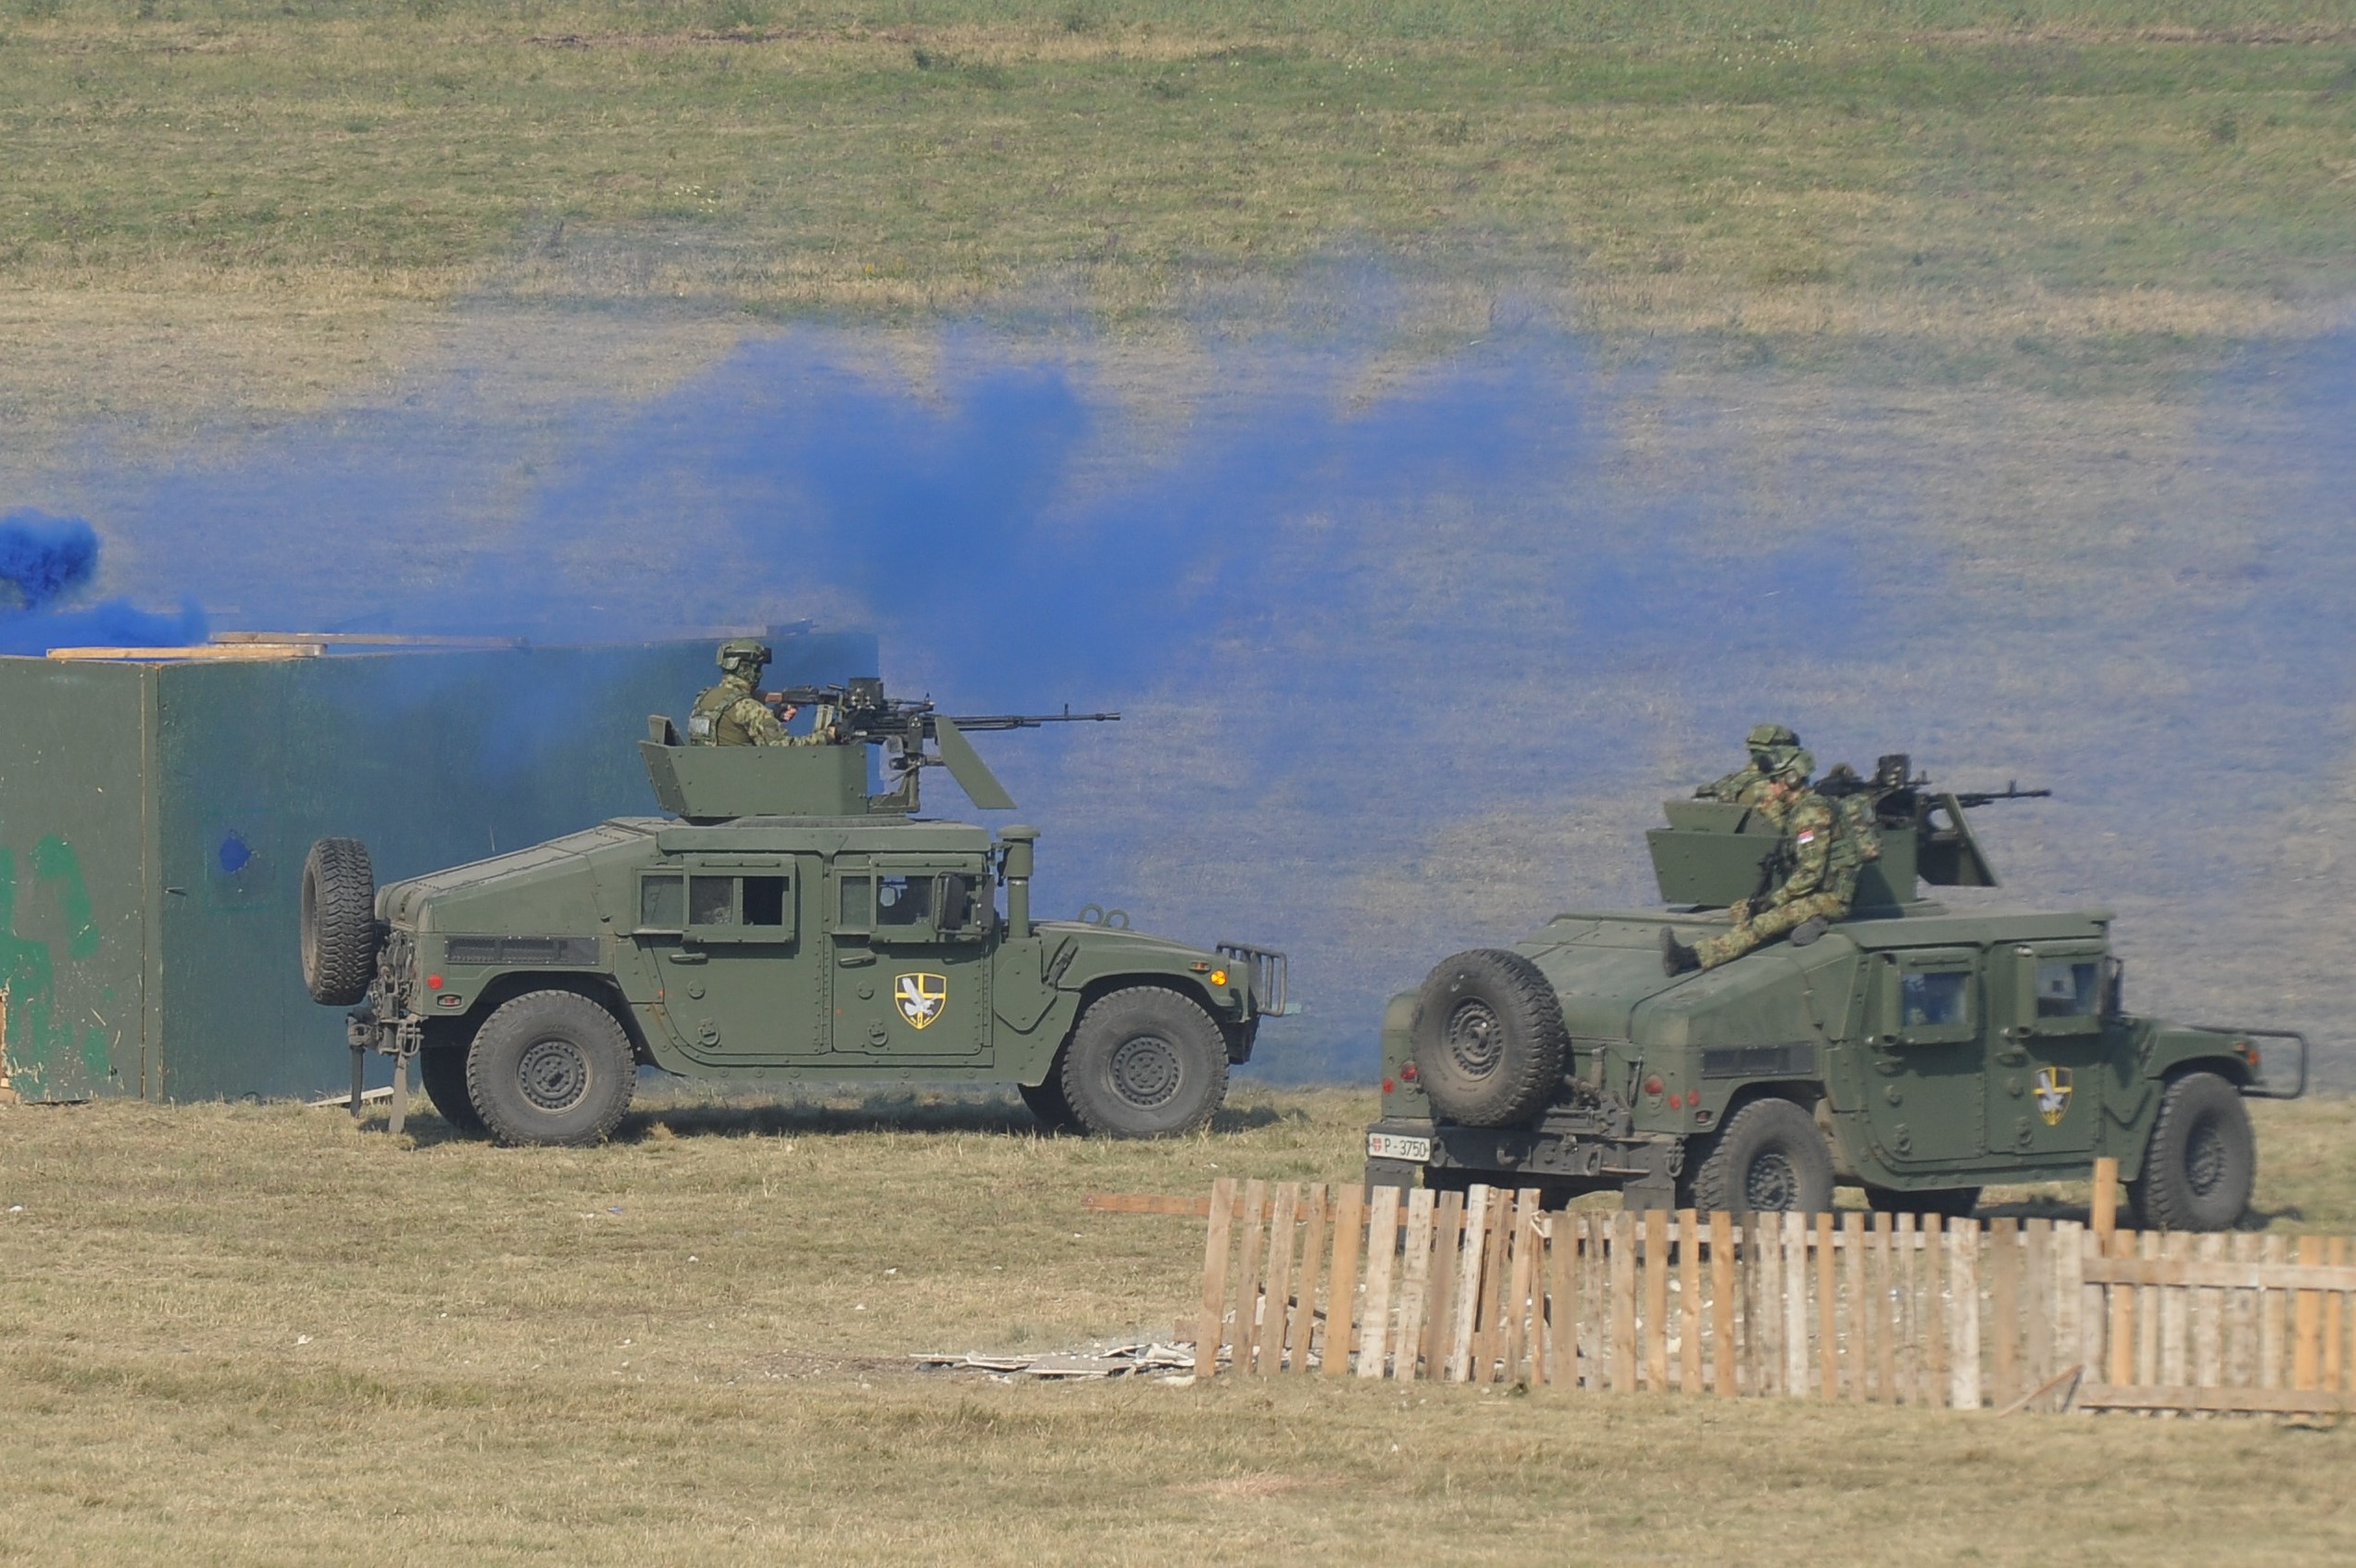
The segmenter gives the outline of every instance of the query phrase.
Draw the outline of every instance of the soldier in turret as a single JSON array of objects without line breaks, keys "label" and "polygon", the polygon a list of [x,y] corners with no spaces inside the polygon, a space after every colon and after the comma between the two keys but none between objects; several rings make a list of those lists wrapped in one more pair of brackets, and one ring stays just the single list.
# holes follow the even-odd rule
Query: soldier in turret
[{"label": "soldier in turret", "polygon": [[1754,725],[1746,739],[1751,760],[1748,766],[1695,790],[1695,798],[1747,805],[1758,804],[1768,789],[1768,774],[1787,754],[1798,746],[1798,736],[1787,726],[1770,722]]},{"label": "soldier in turret", "polygon": [[788,704],[778,713],[762,701],[758,692],[759,677],[772,658],[771,651],[758,640],[741,637],[721,644],[716,658],[723,678],[698,696],[689,716],[687,739],[691,745],[781,746],[823,745],[833,738],[825,722],[808,735],[788,734],[783,726],[798,710]]},{"label": "soldier in turret", "polygon": [[1808,786],[1814,758],[1806,750],[1793,747],[1768,772],[1766,792],[1756,803],[1785,830],[1775,864],[1781,873],[1773,889],[1732,906],[1730,930],[1688,947],[1666,926],[1660,932],[1663,968],[1670,975],[1717,967],[1813,921],[1816,930],[1848,914],[1862,859],[1853,826],[1835,804]]}]

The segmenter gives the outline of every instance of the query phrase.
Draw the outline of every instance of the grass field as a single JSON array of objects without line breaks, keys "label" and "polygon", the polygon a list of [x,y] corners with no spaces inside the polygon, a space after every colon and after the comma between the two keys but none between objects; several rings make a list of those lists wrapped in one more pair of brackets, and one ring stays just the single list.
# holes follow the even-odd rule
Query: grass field
[{"label": "grass field", "polygon": [[[1841,1562],[2317,1562],[2356,1549],[2345,1486],[2351,1434],[2259,1424],[1986,1417],[1417,1387],[1012,1386],[909,1370],[909,1351],[1048,1349],[1162,1332],[1191,1306],[1201,1246],[1195,1222],[1083,1212],[1087,1190],[1200,1191],[1215,1174],[1347,1180],[1368,1107],[1360,1095],[1248,1093],[1210,1135],[1162,1147],[1037,1138],[1011,1103],[752,1106],[663,1094],[597,1150],[501,1150],[449,1138],[430,1115],[400,1140],[302,1107],[12,1108],[0,1119],[0,1561],[32,1562],[604,1562],[1339,1560]],[[2335,1099],[2261,1107],[2261,1217],[2276,1228],[2356,1230],[2356,1106]],[[2084,1193],[1998,1193],[1999,1211],[2062,1211]]]},{"label": "grass field", "polygon": [[2179,371],[2237,342],[2312,331],[2346,292],[2356,239],[2356,29],[2343,6],[2311,0],[1795,6],[1748,0],[1566,6],[1376,0],[1286,6],[1001,0],[861,6],[742,0],[662,5],[17,0],[0,26],[0,134],[12,171],[0,232],[0,312],[13,344],[0,408],[44,430],[82,420],[312,407],[415,356],[451,301],[896,321],[1031,307],[1147,334],[1251,315],[1269,283],[1320,257],[1364,252],[1410,276],[1435,342],[1477,332],[1501,289],[1552,301],[1612,341],[1673,340],[1720,354],[2036,382]]}]

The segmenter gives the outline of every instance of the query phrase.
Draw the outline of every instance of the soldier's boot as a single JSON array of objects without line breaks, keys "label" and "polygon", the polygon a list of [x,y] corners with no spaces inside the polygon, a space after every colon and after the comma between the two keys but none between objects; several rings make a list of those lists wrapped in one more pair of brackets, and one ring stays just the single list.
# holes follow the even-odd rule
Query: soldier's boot
[{"label": "soldier's boot", "polygon": [[1823,916],[1813,916],[1795,926],[1789,934],[1788,940],[1793,947],[1805,947],[1819,940],[1828,930],[1828,922]]},{"label": "soldier's boot", "polygon": [[1702,968],[1701,961],[1695,949],[1680,941],[1672,928],[1663,926],[1660,934],[1662,964],[1665,975],[1673,977]]}]

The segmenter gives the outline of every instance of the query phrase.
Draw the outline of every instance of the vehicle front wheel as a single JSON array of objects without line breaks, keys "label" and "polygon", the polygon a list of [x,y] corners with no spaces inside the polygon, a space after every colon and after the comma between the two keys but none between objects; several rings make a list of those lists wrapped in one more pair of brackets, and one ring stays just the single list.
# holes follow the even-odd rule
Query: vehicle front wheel
[{"label": "vehicle front wheel", "polygon": [[2170,1085],[2162,1098],[2137,1178],[2127,1183],[2128,1196],[2144,1228],[2204,1232],[2229,1230],[2241,1221],[2254,1186],[2255,1162],[2254,1135],[2239,1091],[2217,1074],[2194,1072]]},{"label": "vehicle front wheel", "polygon": [[1830,1150],[1813,1119],[1797,1104],[1779,1098],[1765,1098],[1745,1105],[1723,1125],[1692,1178],[1694,1206],[1704,1211],[1795,1211],[1810,1213],[1828,1211],[1833,1204],[1834,1173]]},{"label": "vehicle front wheel", "polygon": [[1064,1056],[1060,1081],[1064,1098],[1077,1123],[1095,1135],[1123,1138],[1168,1137],[1190,1133],[1205,1125],[1223,1103],[1229,1065],[1224,1037],[1209,1014],[1188,997],[1161,986],[1136,985],[1109,993],[1095,1001],[1082,1017]]},{"label": "vehicle front wheel", "polygon": [[636,1074],[633,1052],[620,1022],[600,1004],[576,992],[547,990],[520,996],[498,1008],[480,1028],[467,1054],[467,1085],[470,1101],[495,1139],[507,1145],[584,1146],[596,1144],[610,1135],[631,1103]]},{"label": "vehicle front wheel", "polygon": [[482,1136],[489,1130],[471,1100],[469,1084],[469,1053],[463,1047],[441,1047],[423,1049],[419,1055],[420,1074],[424,1092],[438,1114],[456,1131],[470,1136]]}]

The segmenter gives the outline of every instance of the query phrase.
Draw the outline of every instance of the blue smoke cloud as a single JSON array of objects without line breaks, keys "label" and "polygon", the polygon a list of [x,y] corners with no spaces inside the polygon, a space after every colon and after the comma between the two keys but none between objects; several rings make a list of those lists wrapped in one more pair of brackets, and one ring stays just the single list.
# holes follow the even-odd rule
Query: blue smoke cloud
[{"label": "blue smoke cloud", "polygon": [[56,516],[32,508],[20,508],[0,517],[0,580],[15,588],[21,607],[16,613],[0,610],[0,654],[37,655],[55,647],[86,646],[176,646],[203,639],[207,633],[204,614],[191,604],[175,615],[146,612],[123,599],[107,600],[81,611],[52,611],[53,602],[86,585],[96,573],[100,546],[96,531],[82,518]]},{"label": "blue smoke cloud", "polygon": [[17,589],[25,608],[38,610],[62,593],[84,584],[95,571],[98,551],[96,532],[83,519],[53,516],[36,509],[23,508],[0,516],[0,579]]}]

